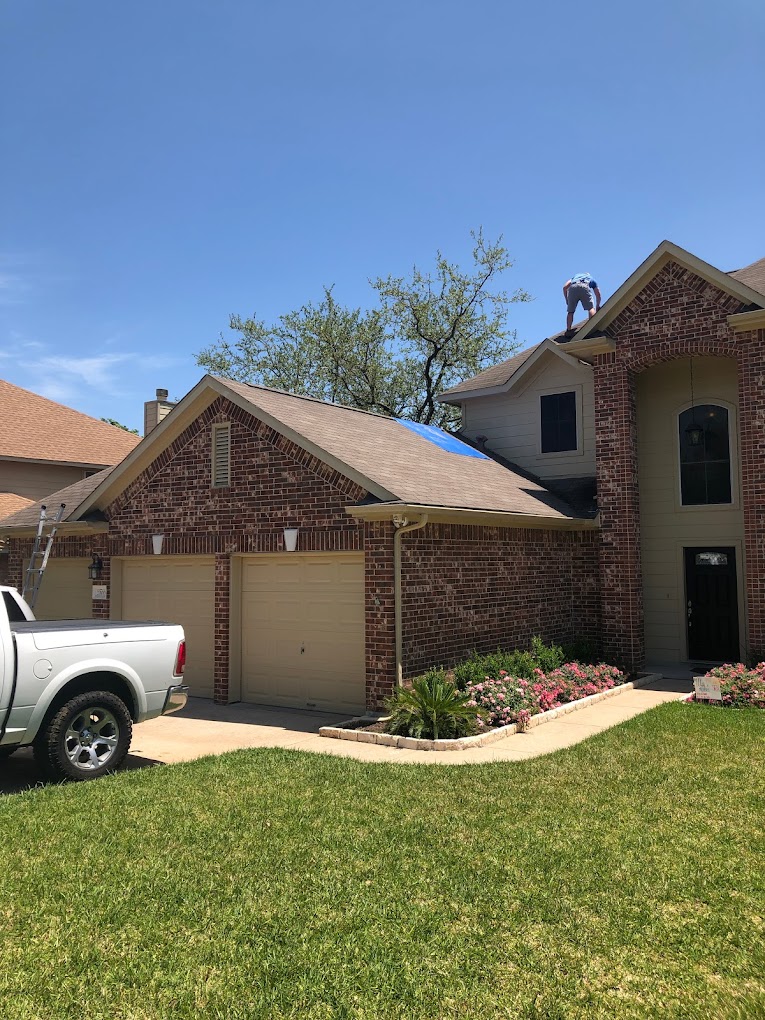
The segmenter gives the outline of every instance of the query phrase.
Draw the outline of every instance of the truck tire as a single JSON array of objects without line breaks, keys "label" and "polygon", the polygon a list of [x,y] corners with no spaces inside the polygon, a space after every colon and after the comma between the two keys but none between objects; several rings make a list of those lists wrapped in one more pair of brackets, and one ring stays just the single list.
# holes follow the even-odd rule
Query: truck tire
[{"label": "truck tire", "polygon": [[47,777],[59,780],[91,780],[113,771],[122,763],[128,752],[132,736],[132,720],[127,707],[119,697],[108,691],[92,691],[75,696],[57,711],[34,743],[34,758]]}]

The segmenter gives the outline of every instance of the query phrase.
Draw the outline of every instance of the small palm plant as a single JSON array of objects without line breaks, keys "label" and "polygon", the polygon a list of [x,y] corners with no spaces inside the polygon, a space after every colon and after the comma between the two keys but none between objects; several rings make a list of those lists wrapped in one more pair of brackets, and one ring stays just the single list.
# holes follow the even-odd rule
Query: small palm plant
[{"label": "small palm plant", "polygon": [[386,728],[389,733],[424,739],[444,739],[461,737],[476,732],[479,709],[475,704],[470,704],[469,696],[458,690],[453,682],[447,678],[442,669],[432,669],[425,674],[413,680],[411,688],[407,687],[400,688],[388,704],[390,715]]}]

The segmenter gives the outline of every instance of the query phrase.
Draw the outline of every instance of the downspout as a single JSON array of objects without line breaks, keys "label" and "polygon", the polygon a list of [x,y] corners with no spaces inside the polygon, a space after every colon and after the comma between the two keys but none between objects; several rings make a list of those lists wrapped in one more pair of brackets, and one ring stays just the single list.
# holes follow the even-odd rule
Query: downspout
[{"label": "downspout", "polygon": [[395,630],[396,687],[401,687],[403,682],[403,661],[402,611],[401,574],[401,538],[403,534],[423,528],[428,521],[427,513],[417,522],[409,525],[407,517],[393,517],[393,523],[395,528],[394,537],[394,608]]}]

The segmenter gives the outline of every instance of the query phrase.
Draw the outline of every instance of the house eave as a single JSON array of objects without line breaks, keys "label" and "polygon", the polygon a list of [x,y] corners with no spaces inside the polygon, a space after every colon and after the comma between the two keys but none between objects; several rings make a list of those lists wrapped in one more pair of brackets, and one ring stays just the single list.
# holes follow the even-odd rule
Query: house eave
[{"label": "house eave", "polygon": [[402,503],[379,503],[367,505],[349,505],[345,511],[358,520],[367,521],[391,521],[394,517],[419,516],[427,514],[429,523],[443,523],[474,524],[494,527],[554,530],[596,530],[600,527],[598,519],[550,517],[506,511]]},{"label": "house eave", "polygon": [[[98,522],[74,521],[60,523],[57,527],[57,537],[99,534],[108,533],[109,523],[104,521]],[[37,528],[31,525],[11,527],[5,527],[0,520],[0,536],[8,538],[23,538],[35,536]]]},{"label": "house eave", "polygon": [[758,309],[732,314],[727,317],[727,321],[734,332],[743,332],[756,329],[765,329],[765,309]]}]

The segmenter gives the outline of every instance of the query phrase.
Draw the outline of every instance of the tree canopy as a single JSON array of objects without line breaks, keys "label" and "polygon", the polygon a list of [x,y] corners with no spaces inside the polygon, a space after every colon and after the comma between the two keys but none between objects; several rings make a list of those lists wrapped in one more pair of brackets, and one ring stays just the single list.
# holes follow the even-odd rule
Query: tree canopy
[{"label": "tree canopy", "polygon": [[518,346],[515,332],[506,328],[510,304],[530,300],[528,293],[519,289],[510,294],[495,287],[498,277],[514,265],[500,237],[495,243],[487,241],[480,230],[473,233],[473,267],[466,273],[437,251],[434,270],[425,272],[415,266],[408,278],[389,276],[368,281],[376,294],[376,306],[368,309],[346,307],[336,300],[333,287],[325,286],[322,300],[284,314],[274,323],[232,314],[228,326],[239,335],[234,341],[224,338],[196,355],[197,363],[214,374],[446,428],[458,426],[459,410],[437,402],[438,393],[508,357]]}]

